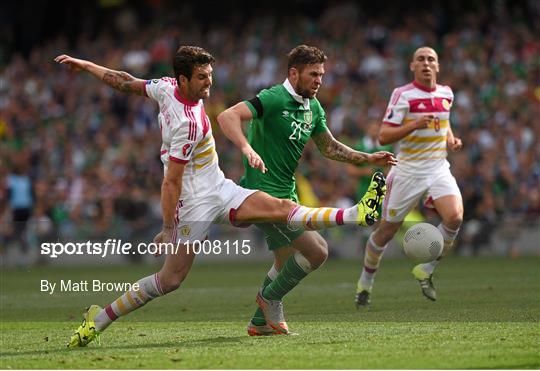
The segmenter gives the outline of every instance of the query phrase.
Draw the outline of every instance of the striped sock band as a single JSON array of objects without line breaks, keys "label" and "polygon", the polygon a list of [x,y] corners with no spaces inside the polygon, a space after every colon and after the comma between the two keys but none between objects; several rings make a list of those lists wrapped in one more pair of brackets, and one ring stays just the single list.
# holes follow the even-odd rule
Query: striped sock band
[{"label": "striped sock band", "polygon": [[445,255],[451,248],[456,238],[459,231],[459,228],[455,229],[456,230],[451,229],[446,226],[441,222],[437,227],[443,236],[444,240],[444,248],[443,255]]},{"label": "striped sock band", "polygon": [[324,207],[318,208],[312,208],[299,205],[290,211],[287,219],[289,227],[296,229],[302,227],[308,230],[316,230],[346,224],[344,219],[345,209]]},{"label": "striped sock band", "polygon": [[148,302],[157,297],[164,295],[160,283],[158,274],[157,273],[141,279],[137,283],[139,287],[138,290],[129,291],[125,293],[103,309],[94,319],[97,331],[102,331],[107,328],[110,324],[118,318],[129,313],[134,310],[144,305]]},{"label": "striped sock band", "polygon": [[381,246],[377,245],[373,240],[373,232],[369,238],[366,244],[364,256],[364,265],[361,276],[358,282],[357,289],[359,291],[366,290],[371,291],[373,284],[375,275],[387,245]]}]

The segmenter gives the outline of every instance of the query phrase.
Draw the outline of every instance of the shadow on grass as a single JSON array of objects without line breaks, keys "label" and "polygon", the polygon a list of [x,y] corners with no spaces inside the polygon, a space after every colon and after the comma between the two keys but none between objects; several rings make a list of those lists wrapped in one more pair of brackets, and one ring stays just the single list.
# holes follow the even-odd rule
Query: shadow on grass
[{"label": "shadow on grass", "polygon": [[220,344],[229,345],[232,343],[240,343],[242,339],[247,339],[247,336],[232,336],[230,337],[221,336],[217,337],[207,338],[196,340],[172,341],[164,343],[158,343],[138,344],[114,346],[92,346],[89,348],[68,348],[17,352],[0,352],[0,357],[15,357],[32,355],[34,356],[54,354],[56,355],[67,354],[75,352],[88,351],[120,350],[139,349],[162,348],[193,348],[208,344],[215,346],[219,346]]}]

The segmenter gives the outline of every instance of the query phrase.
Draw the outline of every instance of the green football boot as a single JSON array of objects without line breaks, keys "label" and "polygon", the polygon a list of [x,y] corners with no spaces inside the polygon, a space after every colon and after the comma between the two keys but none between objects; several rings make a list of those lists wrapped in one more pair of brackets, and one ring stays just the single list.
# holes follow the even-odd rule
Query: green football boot
[{"label": "green football boot", "polygon": [[96,330],[95,326],[94,319],[98,313],[103,309],[97,305],[91,305],[86,311],[83,315],[83,319],[82,323],[71,338],[67,346],[69,348],[80,347],[84,347],[94,340],[95,340],[98,345],[100,344],[99,338],[101,333]]},{"label": "green football boot", "polygon": [[414,266],[412,273],[415,278],[416,278],[420,285],[423,295],[427,298],[432,301],[436,301],[437,296],[435,288],[433,282],[433,274],[429,274],[425,272],[421,269],[421,264]]},{"label": "green football boot", "polygon": [[367,191],[362,198],[357,204],[358,210],[357,224],[361,226],[369,226],[374,224],[378,218],[379,215],[377,210],[381,205],[386,193],[386,181],[382,172],[376,172],[372,177],[370,184]]}]

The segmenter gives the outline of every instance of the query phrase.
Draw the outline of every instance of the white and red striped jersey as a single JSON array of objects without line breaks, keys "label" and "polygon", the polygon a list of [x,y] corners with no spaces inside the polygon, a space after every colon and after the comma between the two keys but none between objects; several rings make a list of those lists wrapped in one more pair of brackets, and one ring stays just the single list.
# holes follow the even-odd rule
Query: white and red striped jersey
[{"label": "white and red striped jersey", "polygon": [[215,148],[215,144],[209,119],[205,112],[203,101],[191,102],[181,97],[178,92],[176,79],[169,77],[158,79],[148,80],[145,85],[145,94],[159,103],[159,111],[158,120],[162,137],[161,160],[164,166],[164,172],[166,172],[170,161],[186,164],[183,177],[182,198],[192,198],[201,197],[215,191],[226,178],[218,165],[218,158]]},{"label": "white and red striped jersey", "polygon": [[395,89],[392,94],[383,122],[388,125],[397,126],[410,124],[425,115],[434,115],[433,121],[424,129],[415,130],[398,142],[398,162],[397,169],[412,175],[431,175],[444,169],[448,169],[450,165],[446,159],[447,155],[446,144],[447,133],[450,125],[449,116],[454,97],[451,88],[447,86],[437,85],[434,89],[430,90],[414,82]]}]

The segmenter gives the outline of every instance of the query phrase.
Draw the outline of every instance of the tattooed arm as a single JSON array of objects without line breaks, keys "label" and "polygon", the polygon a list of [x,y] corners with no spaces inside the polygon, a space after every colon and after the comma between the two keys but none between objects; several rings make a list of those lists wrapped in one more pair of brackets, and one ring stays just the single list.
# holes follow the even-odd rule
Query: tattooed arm
[{"label": "tattooed arm", "polygon": [[145,95],[145,80],[135,78],[126,72],[113,70],[107,68],[85,60],[73,58],[67,55],[61,55],[55,58],[55,61],[61,64],[67,64],[72,69],[76,71],[87,71],[113,88],[121,92],[130,94]]},{"label": "tattooed arm", "polygon": [[312,137],[320,152],[326,157],[333,160],[349,163],[356,165],[367,163],[380,166],[393,165],[397,164],[397,161],[392,153],[384,151],[376,152],[372,154],[356,151],[336,140],[329,131],[327,131],[317,134]]}]

